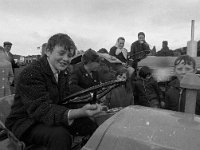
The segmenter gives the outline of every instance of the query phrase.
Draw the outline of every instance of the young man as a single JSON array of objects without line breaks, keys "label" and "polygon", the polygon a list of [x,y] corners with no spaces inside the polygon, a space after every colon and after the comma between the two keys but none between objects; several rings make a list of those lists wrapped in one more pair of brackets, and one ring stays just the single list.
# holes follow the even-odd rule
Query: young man
[{"label": "young man", "polygon": [[146,54],[150,53],[150,52],[150,48],[148,44],[145,40],[145,33],[143,32],[139,32],[138,35],[138,40],[133,43],[132,43],[131,47],[130,56],[131,59],[136,60],[132,65],[132,66],[136,71],[137,69],[138,63],[136,63],[140,61],[140,59],[138,59],[139,54],[138,57],[136,54],[140,53],[138,52],[148,51],[149,51],[148,53],[146,52],[145,52],[145,56]]},{"label": "young man", "polygon": [[99,78],[98,70],[100,63],[100,58],[96,51],[92,50],[93,49],[88,49],[83,55],[81,59],[82,59],[80,63],[76,64],[74,67],[74,69],[70,77],[70,82],[69,80],[70,85],[70,89],[72,93],[74,93],[82,90],[91,87],[100,83]]},{"label": "young man", "polygon": [[95,115],[101,111],[101,107],[96,104],[90,105],[89,103],[81,108],[71,109],[61,105],[63,100],[69,93],[68,80],[68,76],[64,71],[69,64],[72,57],[76,48],[74,43],[68,35],[59,33],[52,36],[48,41],[46,55],[39,60],[33,63],[24,69],[20,75],[16,88],[16,94],[14,99],[14,103],[11,109],[11,112],[6,121],[6,125],[20,140],[24,141],[27,145],[32,144],[41,145],[45,146],[49,150],[63,150],[70,149],[72,141],[71,138],[71,134],[79,133],[83,135],[84,134],[91,134],[97,128],[96,124],[92,122],[89,118]]},{"label": "young man", "polygon": [[[196,71],[196,64],[195,60],[191,57],[187,55],[182,55],[177,58],[174,63],[174,71],[177,78],[173,80],[169,83],[169,88],[166,92],[166,108],[170,110],[184,112],[185,104],[186,90],[181,88],[180,86],[180,82],[186,73],[195,73]],[[196,114],[200,115],[200,93],[199,91],[197,95],[196,110]]]}]

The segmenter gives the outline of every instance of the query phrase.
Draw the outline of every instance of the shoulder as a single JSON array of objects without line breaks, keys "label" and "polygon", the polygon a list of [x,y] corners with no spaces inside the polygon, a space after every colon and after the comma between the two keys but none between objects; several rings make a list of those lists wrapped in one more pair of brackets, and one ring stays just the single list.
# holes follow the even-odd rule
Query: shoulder
[{"label": "shoulder", "polygon": [[44,70],[43,70],[41,65],[40,62],[37,61],[29,65],[23,69],[19,76],[19,81],[23,81],[25,79],[29,79],[41,76],[42,72],[44,72]]},{"label": "shoulder", "polygon": [[76,63],[73,67],[73,70],[71,76],[77,75],[81,75],[82,73],[83,71],[84,73],[85,68],[84,70],[84,66],[82,62],[81,62],[77,64]]},{"label": "shoulder", "polygon": [[11,63],[10,62],[6,60],[7,61],[0,62],[0,66],[3,67],[11,67]]},{"label": "shoulder", "polygon": [[138,46],[138,41],[136,41],[131,44],[131,48],[134,49]]},{"label": "shoulder", "polygon": [[132,43],[133,46],[138,44],[138,40]]},{"label": "shoulder", "polygon": [[76,64],[72,67],[74,68],[74,72],[81,71],[79,70],[83,69],[84,66],[82,62]]},{"label": "shoulder", "polygon": [[113,51],[117,49],[117,48],[118,47],[114,46],[110,48],[110,51]]}]

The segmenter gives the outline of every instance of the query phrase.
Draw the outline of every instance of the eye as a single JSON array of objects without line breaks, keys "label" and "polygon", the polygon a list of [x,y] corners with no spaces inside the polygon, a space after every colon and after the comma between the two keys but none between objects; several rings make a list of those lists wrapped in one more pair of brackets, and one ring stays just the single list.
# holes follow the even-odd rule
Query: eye
[{"label": "eye", "polygon": [[69,52],[68,55],[69,58],[73,57],[73,53]]},{"label": "eye", "polygon": [[59,54],[60,56],[64,56],[66,52],[64,51],[60,51]]},{"label": "eye", "polygon": [[186,68],[186,71],[192,71],[192,68]]},{"label": "eye", "polygon": [[184,69],[182,68],[177,68],[178,71],[182,71]]}]

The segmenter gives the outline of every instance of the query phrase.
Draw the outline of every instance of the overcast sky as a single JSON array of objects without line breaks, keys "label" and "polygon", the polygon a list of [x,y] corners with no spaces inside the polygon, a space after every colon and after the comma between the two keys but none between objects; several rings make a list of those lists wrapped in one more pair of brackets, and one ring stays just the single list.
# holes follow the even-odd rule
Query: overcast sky
[{"label": "overcast sky", "polygon": [[191,25],[191,20],[195,20],[195,40],[200,40],[200,0],[0,0],[0,43],[7,41],[11,41],[13,46],[11,51],[15,54],[25,55],[34,54],[38,54],[41,52],[36,48],[47,41],[50,36],[56,33],[67,33],[74,41],[78,49],[82,49],[85,50],[89,48],[96,50],[103,48],[109,49],[116,43],[116,39],[120,36],[125,37],[126,41],[125,46],[129,52],[131,43],[137,40],[137,33],[141,31],[145,32],[146,36],[146,41],[152,46],[156,46],[157,51],[161,48],[162,40],[168,40],[170,49],[173,49],[185,46],[190,39]]}]

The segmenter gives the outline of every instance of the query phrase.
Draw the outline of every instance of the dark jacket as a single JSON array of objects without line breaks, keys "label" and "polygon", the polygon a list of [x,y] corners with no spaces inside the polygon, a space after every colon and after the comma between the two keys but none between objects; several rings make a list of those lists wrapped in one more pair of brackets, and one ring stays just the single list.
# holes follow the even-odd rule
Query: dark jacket
[{"label": "dark jacket", "polygon": [[[184,89],[180,88],[180,83],[178,79],[175,79],[169,83],[169,87],[167,91],[166,92],[166,97],[165,101],[166,105],[166,109],[167,109],[175,111],[179,111],[184,112],[185,106],[186,89]],[[196,110],[196,114],[200,115],[200,91],[198,91],[197,95]]]},{"label": "dark jacket", "polygon": [[116,58],[125,63],[127,62],[127,58],[125,58],[123,54],[122,53],[122,52],[117,55],[116,54],[117,47],[115,46],[113,46],[110,50],[109,54],[112,56],[116,57]]},{"label": "dark jacket", "polygon": [[138,63],[141,59],[142,58],[146,57],[148,53],[147,52],[139,54],[139,52],[140,52],[144,51],[149,50],[149,54],[150,52],[150,48],[148,44],[147,44],[145,40],[144,43],[141,44],[138,39],[137,42],[136,40],[133,44],[132,42],[131,49],[130,54],[129,54],[131,59],[135,60],[134,61],[132,65],[132,66],[136,71],[138,64]]},{"label": "dark jacket", "polygon": [[172,50],[170,50],[167,46],[166,48],[162,48],[161,50],[156,53],[156,56],[174,56],[174,54]]},{"label": "dark jacket", "polygon": [[162,97],[163,97],[162,93],[159,87],[158,88],[158,83],[152,78],[154,77],[149,78],[151,79],[145,80],[141,78],[138,78],[137,80],[133,82],[133,91],[135,99],[135,104],[141,105],[144,106],[150,106],[152,100],[158,100],[156,101],[160,102]]},{"label": "dark jacket", "polygon": [[80,63],[76,65],[75,64],[74,69],[70,77],[69,83],[70,87],[71,94],[72,93],[74,93],[82,90],[91,87],[100,83],[99,78],[98,72],[96,71],[92,72],[92,77],[85,69],[83,63]]},{"label": "dark jacket", "polygon": [[129,82],[130,81],[128,81],[126,86],[123,85],[118,87],[114,89],[109,93],[106,95],[106,99],[104,103],[104,104],[110,108],[122,107],[126,107],[132,105],[134,105],[134,98],[133,94],[132,89],[126,89],[128,88],[127,86]]},{"label": "dark jacket", "polygon": [[64,72],[60,72],[58,79],[58,84],[56,81],[53,73],[50,67],[46,57],[44,57],[39,60],[31,64],[24,69],[21,73],[18,80],[16,88],[16,93],[14,99],[14,103],[11,108],[11,112],[6,121],[6,125],[8,129],[10,129],[19,139],[32,125],[39,123],[43,123],[49,125],[68,125],[68,119],[66,114],[68,114],[68,108],[60,105],[62,102],[63,98],[69,95],[68,81],[67,78],[68,75]]},{"label": "dark jacket", "polygon": [[137,59],[137,56],[135,56],[136,53],[141,52],[146,50],[150,50],[150,48],[148,44],[147,45],[146,41],[143,43],[141,44],[138,40],[134,42],[134,44],[133,42],[131,46],[130,57],[133,59]]},{"label": "dark jacket", "polygon": [[19,66],[15,63],[13,55],[11,52],[8,52],[9,60],[11,63],[13,71],[13,73],[15,68],[19,68]]}]

